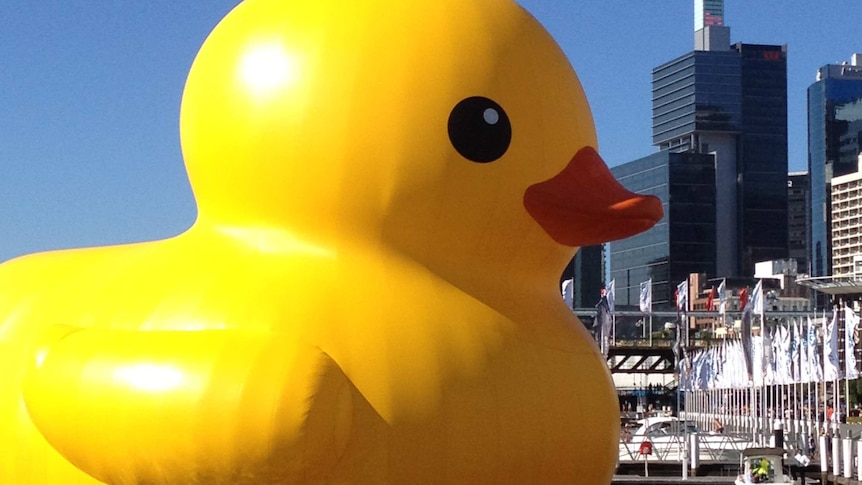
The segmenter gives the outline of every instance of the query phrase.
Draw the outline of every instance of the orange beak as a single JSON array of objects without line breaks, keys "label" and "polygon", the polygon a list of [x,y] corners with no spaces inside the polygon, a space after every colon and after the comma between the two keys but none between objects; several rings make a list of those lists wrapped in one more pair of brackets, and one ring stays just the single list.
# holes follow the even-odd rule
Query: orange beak
[{"label": "orange beak", "polygon": [[549,180],[532,185],[525,191],[524,204],[527,211],[555,242],[569,246],[588,246],[629,237],[649,229],[663,217],[662,205],[657,197],[632,193],[621,186],[593,147],[585,147],[578,152],[563,171]]}]

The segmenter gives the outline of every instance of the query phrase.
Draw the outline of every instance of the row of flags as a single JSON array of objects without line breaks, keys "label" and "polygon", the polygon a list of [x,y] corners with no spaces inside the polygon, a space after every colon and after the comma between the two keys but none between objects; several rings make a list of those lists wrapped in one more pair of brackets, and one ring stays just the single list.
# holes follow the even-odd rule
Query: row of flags
[{"label": "row of flags", "polygon": [[[764,325],[760,335],[753,335],[751,331],[751,315],[764,315],[764,301],[762,283],[760,279],[749,295],[747,288],[741,290],[739,296],[742,313],[741,338],[723,341],[718,345],[689,354],[681,350],[680,325],[677,325],[677,341],[674,346],[674,354],[682,388],[689,390],[738,389],[754,386],[796,384],[812,382],[826,382],[842,379],[855,379],[859,377],[855,352],[860,317],[850,308],[845,308],[845,366],[839,369],[838,346],[838,310],[834,309],[832,318],[818,329],[809,316],[805,323],[798,319],[767,329]],[[615,302],[615,279],[601,290],[601,297],[597,306],[596,330],[607,336]],[[688,280],[678,284],[676,291],[676,305],[682,319],[688,308]],[[652,279],[640,284],[640,310],[645,313],[651,313]],[[718,288],[718,311],[723,315],[726,310],[726,280],[722,280]],[[572,281],[567,279],[562,288],[564,298],[571,299]],[[707,299],[707,310],[714,311],[716,292],[712,289]]]},{"label": "row of flags", "polygon": [[[826,382],[845,378],[853,380],[859,377],[855,352],[860,317],[849,308],[845,308],[845,367],[839,369],[838,346],[838,309],[834,310],[832,318],[818,329],[808,316],[806,324],[795,318],[788,323],[767,329],[764,325],[760,335],[751,335],[751,320],[753,314],[764,316],[764,302],[761,279],[749,294],[747,288],[741,290],[739,296],[742,313],[741,339],[723,340],[719,346],[698,350],[690,355],[681,348],[681,325],[677,324],[677,338],[674,347],[675,360],[682,388],[690,390],[739,389],[754,386]],[[601,290],[595,329],[604,336],[608,335],[615,302],[615,279]],[[678,284],[676,291],[676,303],[681,321],[688,307],[688,280]],[[651,313],[652,279],[640,284],[640,310],[645,313]],[[719,311],[722,315],[726,310],[726,279],[718,287]],[[572,283],[569,279],[562,286],[563,296],[571,300]],[[707,310],[714,311],[715,291],[711,290],[707,300]]]},{"label": "row of flags", "polygon": [[[564,300],[570,308],[573,306],[574,294],[574,283],[572,277],[563,281],[561,285],[561,292]],[[606,288],[602,288],[602,292],[601,297],[602,301],[606,300],[610,313],[614,311],[615,286],[615,282],[613,279]]]},{"label": "row of flags", "polygon": [[[750,326],[750,319],[752,314],[764,316],[764,300],[762,284],[762,280],[759,280],[749,295],[748,287],[741,289],[739,293],[739,302],[743,317],[743,328],[748,322]],[[706,311],[718,311],[720,315],[726,314],[727,308],[726,280],[722,280],[716,293],[715,287],[711,289],[707,297]],[[601,289],[601,298],[595,308],[605,310],[613,315],[615,304],[615,280],[611,280],[609,284]],[[652,314],[652,279],[640,283],[639,304],[640,311],[647,314]],[[686,313],[689,307],[689,287],[687,279],[677,285],[675,293],[675,301],[678,313]],[[563,281],[561,289],[563,298],[570,307],[573,305],[573,279]],[[715,303],[716,294],[718,298],[718,304],[717,309]],[[746,329],[742,328],[744,334]]]},{"label": "row of flags", "polygon": [[[739,294],[740,306],[744,312],[748,311],[754,314],[764,315],[762,281],[760,279],[749,297],[748,288],[743,288]],[[727,311],[726,280],[722,280],[717,290],[713,287],[707,297],[706,311],[717,311],[723,316]],[[652,314],[652,279],[640,283],[639,292],[639,308],[642,313]],[[689,307],[688,280],[684,280],[677,285],[675,299],[678,312],[686,312]],[[615,280],[611,280],[609,284],[602,289],[601,301],[606,301],[609,312],[614,313],[615,291]],[[562,282],[561,290],[563,298],[570,307],[573,305],[573,279],[568,279]],[[718,300],[716,306],[716,296]]]},{"label": "row of flags", "polygon": [[795,319],[784,325],[777,326],[749,339],[727,340],[716,346],[696,351],[689,356],[681,367],[681,387],[687,390],[742,389],[750,386],[779,385],[834,381],[840,379],[855,379],[859,377],[855,352],[857,340],[856,331],[860,319],[851,308],[845,308],[845,365],[840,368],[838,354],[838,308],[833,311],[832,319],[818,328],[809,317],[803,323],[801,319]]},{"label": "row of flags", "polygon": [[[650,279],[641,283],[640,290],[640,296],[638,305],[643,313],[652,313],[652,277]],[[688,309],[688,280],[686,280],[676,286],[676,309],[683,312]],[[714,298],[713,291],[711,289],[707,301],[707,309],[711,311]],[[722,280],[722,288],[724,283]]]},{"label": "row of flags", "polygon": [[[718,310],[720,314],[726,314],[726,280],[722,280],[717,291],[712,287],[707,299],[706,311],[716,311],[715,298],[718,295]],[[640,283],[639,304],[640,311],[644,313],[652,313],[652,279]],[[676,304],[679,311],[685,312],[688,308],[689,297],[688,292],[688,281],[686,280],[677,285],[676,296]],[[610,312],[614,312],[615,294],[615,280],[611,280],[609,284],[602,289],[601,299],[607,301],[607,305]],[[573,305],[573,279],[568,279],[562,282],[561,290],[563,298],[570,307]],[[751,299],[757,302],[758,307],[753,312],[757,314],[763,314],[762,299],[762,283],[758,282],[753,293],[756,297]],[[747,296],[747,289],[742,289],[740,295],[740,307],[745,307]]]},{"label": "row of flags", "polygon": [[[760,279],[749,297],[747,288],[742,289],[739,296],[740,300],[740,307],[753,312],[755,314],[763,315],[763,300],[762,281]],[[717,290],[713,286],[707,296],[706,311],[717,311],[723,316],[727,311],[726,280],[722,280]],[[644,313],[652,313],[652,279],[640,283],[639,304],[640,311]],[[678,284],[675,293],[676,306],[678,311],[685,312],[689,309],[688,279]],[[716,308],[716,295],[718,299]],[[611,285],[615,284],[612,279]]]}]

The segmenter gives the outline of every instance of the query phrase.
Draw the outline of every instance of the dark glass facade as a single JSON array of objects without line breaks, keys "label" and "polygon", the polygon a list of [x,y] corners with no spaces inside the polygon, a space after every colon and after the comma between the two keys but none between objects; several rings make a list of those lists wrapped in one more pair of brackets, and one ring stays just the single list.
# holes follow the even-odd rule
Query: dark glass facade
[{"label": "dark glass facade", "polygon": [[787,193],[788,159],[787,136],[787,92],[786,47],[767,45],[737,44],[733,47],[741,57],[742,128],[739,135],[738,153],[740,229],[741,271],[744,276],[753,275],[755,262],[788,258]]},{"label": "dark glass facade", "polygon": [[593,308],[600,299],[600,289],[604,283],[603,258],[603,245],[596,246],[588,246],[580,248],[561,276],[560,283],[568,279],[573,279],[573,308]]},{"label": "dark glass facade", "polygon": [[858,155],[862,149],[862,66],[828,65],[819,69],[818,80],[808,88],[808,113],[810,194],[810,263],[812,276],[826,276],[831,274],[832,261],[831,254],[831,178],[856,172]]},{"label": "dark glass facade", "polygon": [[806,274],[810,274],[808,259],[810,252],[808,246],[809,237],[808,230],[809,226],[808,222],[810,214],[809,201],[809,177],[808,172],[797,172],[788,174],[788,213],[789,257],[796,260],[798,271]]},{"label": "dark glass facade", "polygon": [[653,128],[653,144],[664,150],[689,150],[697,133],[706,131],[737,132],[741,126],[741,81],[740,58],[737,52],[729,51],[693,51],[653,70],[652,80]]},{"label": "dark glass facade", "polygon": [[664,218],[650,230],[632,237],[609,244],[611,277],[616,283],[616,304],[620,306],[638,306],[640,282],[653,279],[653,309],[673,309],[673,292],[677,284],[687,278],[690,273],[704,273],[714,277],[716,248],[715,213],[715,165],[713,156],[691,152],[672,152],[664,151],[612,168],[613,173],[623,186],[634,192],[657,196],[662,202],[665,213]]},{"label": "dark glass facade", "polygon": [[787,193],[787,99],[786,50],[785,46],[743,44],[738,43],[726,50],[694,51],[654,69],[653,74],[653,143],[662,150],[717,153],[716,180],[719,197],[718,216],[726,225],[719,235],[722,243],[736,246],[723,256],[725,276],[753,275],[755,262],[788,258]]}]

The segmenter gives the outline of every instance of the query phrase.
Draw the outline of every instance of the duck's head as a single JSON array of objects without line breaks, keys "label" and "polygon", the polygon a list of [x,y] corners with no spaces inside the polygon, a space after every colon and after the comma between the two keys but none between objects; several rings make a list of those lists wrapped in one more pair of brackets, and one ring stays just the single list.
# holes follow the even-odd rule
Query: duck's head
[{"label": "duck's head", "polygon": [[245,0],[218,25],[203,46],[191,69],[182,103],[181,134],[188,172],[199,206],[199,223],[286,228],[296,237],[311,243],[348,247],[351,241],[377,241],[402,251],[427,266],[458,279],[522,267],[557,274],[576,248],[629,236],[648,229],[663,216],[659,200],[627,192],[615,180],[596,152],[596,137],[589,107],[579,82],[561,50],[536,20],[511,0],[311,0],[305,1]]}]

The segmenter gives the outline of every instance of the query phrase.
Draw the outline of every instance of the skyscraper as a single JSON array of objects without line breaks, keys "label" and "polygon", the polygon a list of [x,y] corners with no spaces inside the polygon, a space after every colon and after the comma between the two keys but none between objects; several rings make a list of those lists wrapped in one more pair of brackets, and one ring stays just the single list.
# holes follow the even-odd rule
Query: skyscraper
[{"label": "skyscraper", "polygon": [[787,101],[786,45],[728,44],[729,28],[723,25],[723,6],[721,0],[696,0],[696,12],[701,11],[703,16],[695,19],[696,26],[703,25],[695,33],[695,50],[653,69],[653,143],[661,149],[677,152],[690,151],[713,154],[716,158],[716,191],[718,251],[716,255],[717,270],[722,276],[753,275],[755,262],[786,258],[788,251],[787,220]]},{"label": "skyscraper", "polygon": [[809,196],[810,184],[808,171],[804,172],[792,172],[788,174],[788,232],[789,236],[788,247],[788,257],[797,261],[798,272],[809,274],[808,261],[810,254],[808,247],[809,241],[809,226],[808,222],[810,215]]},{"label": "skyscraper", "polygon": [[811,252],[809,265],[811,276],[826,276],[832,274],[832,263],[830,186],[832,178],[856,172],[858,155],[862,150],[862,55],[854,54],[849,63],[822,66],[818,71],[816,80],[808,89],[808,132],[810,191],[811,202],[810,207],[811,240],[809,246]]},{"label": "skyscraper", "polygon": [[[666,219],[647,232],[626,240],[610,243],[611,277],[617,280],[618,303],[623,304],[621,277],[633,285],[652,277],[654,282],[667,280],[664,288],[655,287],[654,302],[672,295],[671,287],[691,273],[706,273],[708,278],[720,276],[752,276],[756,262],[788,258],[787,102],[786,45],[730,44],[730,29],[724,24],[723,0],[696,0],[694,50],[655,68],[652,73],[653,143],[660,153],[616,167],[612,171],[628,189],[658,195],[665,204]],[[666,170],[651,186],[629,173],[657,173]]]}]

